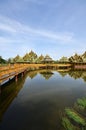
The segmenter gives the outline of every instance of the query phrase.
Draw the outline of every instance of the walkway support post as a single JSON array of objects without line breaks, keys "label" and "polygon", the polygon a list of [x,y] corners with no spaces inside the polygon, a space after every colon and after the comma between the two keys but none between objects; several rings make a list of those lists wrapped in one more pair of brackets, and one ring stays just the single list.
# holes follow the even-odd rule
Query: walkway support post
[{"label": "walkway support post", "polygon": [[1,93],[1,83],[0,85],[0,95]]},{"label": "walkway support post", "polygon": [[18,79],[18,75],[15,76],[15,80],[17,83]]}]

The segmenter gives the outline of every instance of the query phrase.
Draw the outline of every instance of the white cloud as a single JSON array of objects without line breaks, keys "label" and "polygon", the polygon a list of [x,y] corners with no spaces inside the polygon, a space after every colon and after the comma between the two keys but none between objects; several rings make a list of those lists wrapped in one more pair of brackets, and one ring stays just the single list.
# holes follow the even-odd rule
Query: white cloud
[{"label": "white cloud", "polygon": [[14,30],[11,26],[1,23],[0,24],[0,30],[2,30],[10,32],[15,32],[15,28]]},{"label": "white cloud", "polygon": [[0,37],[0,45],[6,43],[15,43],[22,42],[22,40],[16,40],[13,38],[14,39],[7,37]]},{"label": "white cloud", "polygon": [[29,36],[27,37],[33,36],[33,38],[36,37],[47,38],[51,40],[64,42],[67,43],[73,41],[73,37],[72,33],[64,33],[66,32],[62,33],[58,33],[60,32],[54,33],[55,32],[39,29],[41,30],[33,28],[32,28],[23,24],[21,24],[21,23],[14,20],[12,20],[6,17],[0,16],[0,30],[6,31],[7,32],[11,32],[9,33],[13,34],[17,36],[23,34]]}]

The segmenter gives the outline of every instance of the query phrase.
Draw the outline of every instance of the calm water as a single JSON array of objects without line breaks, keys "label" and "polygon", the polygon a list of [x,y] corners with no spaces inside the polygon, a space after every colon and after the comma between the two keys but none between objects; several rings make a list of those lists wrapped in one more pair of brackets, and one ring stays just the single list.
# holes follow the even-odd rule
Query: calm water
[{"label": "calm water", "polygon": [[15,81],[11,81],[11,82],[1,87],[0,102],[0,130],[64,130],[61,125],[61,113],[64,111],[65,107],[73,107],[74,103],[79,98],[86,96],[86,72],[82,71],[59,72],[55,71],[50,71],[46,72],[45,70],[41,71],[36,71],[30,72],[23,77],[24,78],[20,77],[17,83]]}]

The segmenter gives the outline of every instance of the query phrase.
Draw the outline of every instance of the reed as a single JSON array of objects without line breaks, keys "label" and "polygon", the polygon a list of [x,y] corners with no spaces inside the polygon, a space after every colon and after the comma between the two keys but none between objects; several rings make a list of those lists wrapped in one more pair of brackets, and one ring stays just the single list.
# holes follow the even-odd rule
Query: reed
[{"label": "reed", "polygon": [[78,98],[77,103],[80,107],[81,105],[85,110],[86,106],[86,96],[85,98],[79,99]]},{"label": "reed", "polygon": [[85,121],[79,114],[74,111],[75,110],[70,109],[66,108],[68,109],[65,109],[66,115],[74,121],[79,124],[83,126],[86,126],[86,122]]},{"label": "reed", "polygon": [[67,117],[63,117],[62,119],[62,123],[63,127],[67,130],[75,130],[75,128]]}]

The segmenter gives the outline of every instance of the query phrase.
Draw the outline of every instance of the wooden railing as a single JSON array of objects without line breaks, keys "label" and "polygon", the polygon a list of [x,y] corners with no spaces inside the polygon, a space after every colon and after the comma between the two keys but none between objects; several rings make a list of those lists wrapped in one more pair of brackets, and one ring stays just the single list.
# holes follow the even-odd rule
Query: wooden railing
[{"label": "wooden railing", "polygon": [[25,71],[28,67],[28,66],[24,64],[20,65],[21,64],[16,64],[14,65],[8,65],[4,67],[0,67],[0,83],[1,83],[6,80],[12,78],[10,77],[14,77],[19,74]]},{"label": "wooden railing", "polygon": [[66,66],[69,67],[72,65],[70,64],[14,64],[12,65],[10,64],[6,66],[1,66],[0,69],[0,84],[4,81],[11,78],[12,77],[14,77],[18,75],[28,69],[28,70],[33,69],[38,69],[44,67],[45,68],[49,67],[53,68],[51,67],[55,68],[54,67],[58,68],[63,66],[66,67]]}]

